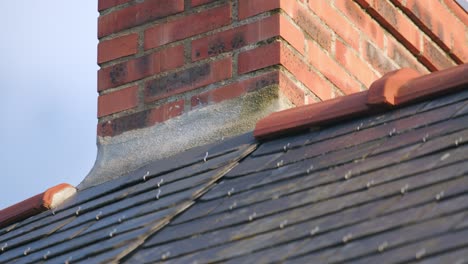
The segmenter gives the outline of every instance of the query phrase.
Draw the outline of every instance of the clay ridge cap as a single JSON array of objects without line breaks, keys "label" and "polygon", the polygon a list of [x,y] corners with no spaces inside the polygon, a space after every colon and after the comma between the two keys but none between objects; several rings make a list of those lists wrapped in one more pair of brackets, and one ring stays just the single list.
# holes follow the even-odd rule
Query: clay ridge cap
[{"label": "clay ridge cap", "polygon": [[10,224],[18,222],[35,215],[48,210],[56,207],[62,203],[67,199],[76,193],[76,189],[72,186],[65,183],[63,183],[56,186],[49,188],[45,192],[38,194],[23,201],[1,210],[0,211],[0,228],[4,227]]},{"label": "clay ridge cap", "polygon": [[468,88],[468,64],[463,64],[448,69],[432,73],[422,76],[417,72],[409,68],[405,68],[388,73],[372,83],[368,91],[361,92],[317,103],[294,108],[274,113],[258,121],[254,131],[254,135],[257,140],[263,140],[298,132],[314,127],[318,127],[331,124],[358,116],[362,116],[381,111],[385,111],[391,108],[427,99],[459,90]]}]

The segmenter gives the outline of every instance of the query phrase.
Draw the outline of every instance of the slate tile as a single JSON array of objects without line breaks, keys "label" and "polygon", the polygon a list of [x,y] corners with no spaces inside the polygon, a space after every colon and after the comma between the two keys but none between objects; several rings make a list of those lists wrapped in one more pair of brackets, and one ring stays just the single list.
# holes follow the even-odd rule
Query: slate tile
[{"label": "slate tile", "polygon": [[457,249],[452,251],[448,251],[442,254],[433,256],[434,257],[427,257],[418,262],[418,263],[425,264],[431,264],[452,263],[458,263],[456,264],[466,263],[468,254],[468,247],[463,247],[465,248]]},{"label": "slate tile", "polygon": [[[306,207],[301,207],[299,212],[311,212],[309,213],[302,213],[310,218],[328,214],[374,200],[392,196],[400,196],[402,188],[408,185],[408,193],[405,198],[405,201],[412,197],[417,197],[416,202],[427,201],[434,201],[435,197],[441,190],[440,186],[436,186],[427,190],[423,190],[429,195],[422,195],[419,191],[414,194],[412,190],[432,185],[435,182],[440,182],[457,176],[456,171],[453,171],[454,174],[447,173],[443,169],[439,170],[434,170],[429,173],[424,175],[424,180],[421,180],[421,175],[415,175],[407,179],[403,179],[379,186],[376,186],[364,192],[353,192],[344,196],[333,197],[330,193],[331,188],[325,188],[322,186],[318,189],[294,194],[290,196],[280,198],[276,200],[268,200],[262,203],[230,211],[224,214],[212,215],[202,219],[197,219],[182,225],[177,225],[176,230],[161,230],[161,236],[154,236],[147,244],[150,245],[160,243],[164,241],[176,239],[232,225],[247,223],[250,216],[255,215],[255,220],[269,215],[284,211],[288,208],[294,208],[309,203],[318,202],[310,205],[310,209]],[[457,187],[465,190],[468,185],[466,177],[461,178],[442,186],[449,194],[452,188]],[[401,205],[395,207],[392,211],[403,208],[407,203],[403,202],[399,199]],[[276,219],[277,224],[285,219]],[[191,210],[197,210],[197,204]],[[189,209],[186,213],[191,214]]]},{"label": "slate tile", "polygon": [[346,262],[352,259],[380,252],[379,247],[382,252],[389,249],[401,246],[405,244],[448,232],[452,226],[462,218],[465,213],[460,213],[438,218],[423,222],[419,222],[403,226],[399,228],[387,230],[386,232],[378,233],[371,236],[360,238],[354,238],[349,242],[340,244],[333,248],[319,251],[314,254],[310,254],[285,262],[288,263],[302,263],[306,260],[309,262],[314,263],[321,261],[328,263]]},{"label": "slate tile", "polygon": [[383,253],[370,256],[353,261],[352,263],[399,263],[413,261],[420,259],[424,259],[432,255],[468,246],[468,240],[465,239],[468,237],[468,230],[464,230],[459,232],[449,233],[429,239],[392,250],[388,250]]},{"label": "slate tile", "polygon": [[[116,233],[111,237],[109,237],[96,243],[92,243],[86,246],[77,247],[67,252],[60,252],[60,255],[54,254],[55,251],[51,251],[50,257],[48,258],[47,263],[66,263],[66,261],[73,263],[86,260],[86,258],[90,257],[97,254],[111,251],[114,253],[119,253],[112,250],[119,247],[122,250],[132,242],[140,239],[140,237],[145,235],[150,230],[143,228],[142,229],[138,229],[125,233]],[[27,259],[30,261],[40,261],[41,257],[31,255],[31,258]]]},{"label": "slate tile", "polygon": [[428,101],[426,105],[421,109],[420,108],[420,112],[425,111],[433,110],[433,109],[447,105],[456,103],[462,101],[466,101],[468,98],[468,90],[464,90],[466,91],[461,91],[457,93],[452,94],[439,97],[437,99]]},{"label": "slate tile", "polygon": [[228,178],[232,177],[241,176],[250,173],[263,170],[267,168],[268,165],[282,155],[283,154],[271,154],[273,155],[268,155],[255,158],[249,157],[248,157],[242,161],[242,166],[238,166],[234,167],[231,171],[227,173],[224,177]]},{"label": "slate tile", "polygon": [[[123,199],[107,206],[90,211],[80,215],[77,219],[66,227],[64,229],[72,227],[87,222],[96,220],[96,217],[105,218],[118,212],[130,208],[129,211],[121,213],[119,214],[126,214],[127,217],[132,217],[131,211],[140,211],[137,206],[148,202],[152,202],[152,207],[153,211],[158,210],[183,200],[184,199],[188,200],[196,189],[187,189],[207,182],[221,170],[216,170],[188,178],[176,183],[165,184],[156,178],[140,184],[133,189],[137,195]],[[183,191],[182,197],[172,194]],[[160,187],[158,187],[158,183],[163,183]],[[145,192],[137,190],[142,188]],[[169,199],[175,199],[176,199],[172,201]]]},{"label": "slate tile", "polygon": [[454,114],[454,117],[458,117],[463,116],[468,114],[468,103],[463,107],[458,111],[458,112]]},{"label": "slate tile", "polygon": [[11,261],[13,259],[24,256],[24,249],[30,248],[31,253],[33,253],[48,247],[52,246],[70,239],[74,237],[78,234],[83,230],[84,230],[89,226],[86,225],[67,230],[64,232],[55,232],[46,237],[33,241],[22,246],[18,247],[12,249],[7,247],[6,251],[0,254],[0,263],[7,262]]}]

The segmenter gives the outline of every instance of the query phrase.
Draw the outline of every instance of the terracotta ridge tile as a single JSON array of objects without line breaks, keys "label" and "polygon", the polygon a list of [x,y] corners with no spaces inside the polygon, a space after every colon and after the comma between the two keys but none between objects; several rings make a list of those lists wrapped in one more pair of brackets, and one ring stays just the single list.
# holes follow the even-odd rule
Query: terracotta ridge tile
[{"label": "terracotta ridge tile", "polygon": [[56,186],[49,188],[45,192],[38,194],[23,201],[1,210],[0,211],[0,228],[8,225],[13,223],[21,221],[32,216],[56,207],[64,201],[76,193],[76,189],[72,186],[65,183],[63,183]]},{"label": "terracotta ridge tile", "polygon": [[463,64],[448,69],[432,73],[422,76],[414,70],[408,68],[404,68],[396,71],[390,72],[372,83],[368,91],[361,92],[313,104],[298,107],[274,113],[258,121],[255,128],[254,133],[255,138],[259,140],[273,138],[278,136],[305,130],[311,127],[319,127],[354,117],[385,110],[389,108],[419,101],[440,95],[450,93],[464,88],[468,88],[468,64]]},{"label": "terracotta ridge tile", "polygon": [[271,138],[280,135],[303,130],[308,127],[325,125],[333,121],[337,121],[360,115],[370,110],[370,108],[367,104],[367,90],[349,95],[336,98],[317,103],[289,109],[271,114],[257,122],[254,132],[255,138],[260,139]]}]

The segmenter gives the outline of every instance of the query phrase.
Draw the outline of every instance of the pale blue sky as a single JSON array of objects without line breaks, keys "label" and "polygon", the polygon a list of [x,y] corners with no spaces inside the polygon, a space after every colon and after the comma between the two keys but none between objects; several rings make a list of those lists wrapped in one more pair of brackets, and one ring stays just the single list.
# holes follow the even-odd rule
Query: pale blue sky
[{"label": "pale blue sky", "polygon": [[85,177],[92,166],[96,155],[96,106],[97,102],[96,79],[97,11],[97,0],[75,1],[51,0],[40,1],[34,0],[2,1],[2,13],[0,20],[2,27],[2,35],[0,43],[0,101],[0,209],[21,201],[65,181],[75,186]]}]

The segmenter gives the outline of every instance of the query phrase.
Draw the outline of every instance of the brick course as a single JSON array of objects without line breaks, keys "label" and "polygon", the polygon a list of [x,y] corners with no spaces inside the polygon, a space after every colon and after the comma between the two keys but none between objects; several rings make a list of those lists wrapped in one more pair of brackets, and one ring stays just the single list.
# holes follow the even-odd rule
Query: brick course
[{"label": "brick course", "polygon": [[295,105],[301,105],[356,92],[368,88],[372,82],[387,72],[397,68],[410,67],[422,73],[443,69],[467,61],[467,31],[468,15],[449,0],[432,1],[425,6],[414,0],[348,0],[320,1],[284,0],[249,0],[227,1],[201,0],[150,0],[140,1],[118,0],[98,0],[98,10],[102,12],[98,22],[100,42],[98,46],[98,62],[101,68],[98,72],[99,111],[98,136],[113,136],[129,130],[150,126],[194,109],[232,99],[271,85],[277,85],[281,93]]}]

